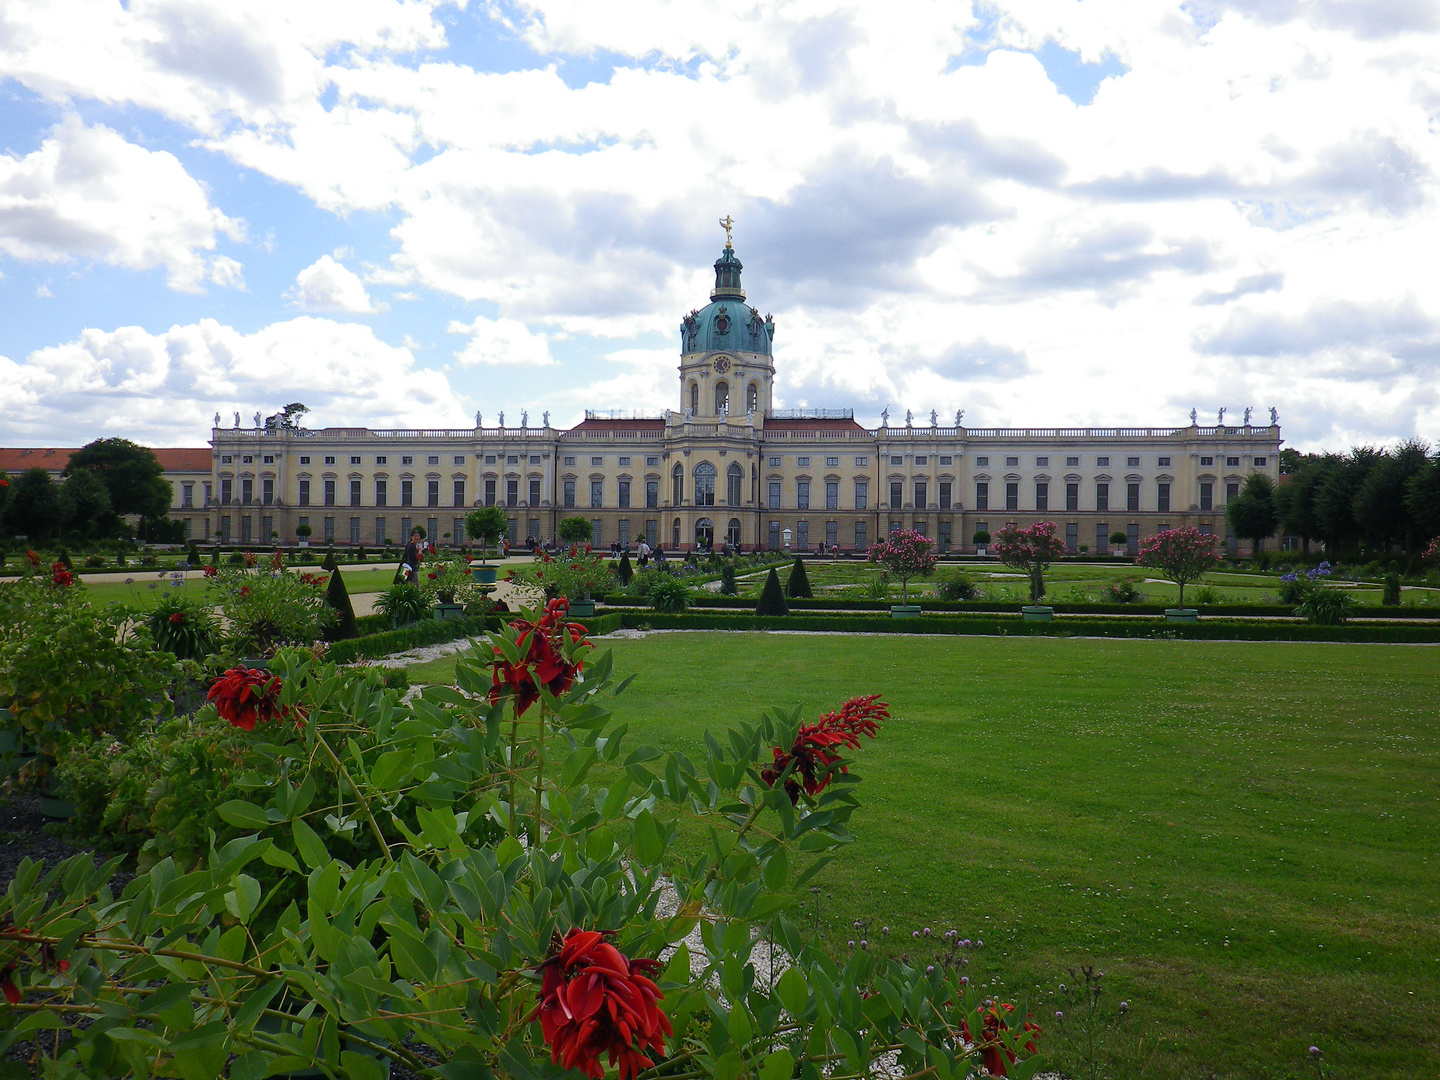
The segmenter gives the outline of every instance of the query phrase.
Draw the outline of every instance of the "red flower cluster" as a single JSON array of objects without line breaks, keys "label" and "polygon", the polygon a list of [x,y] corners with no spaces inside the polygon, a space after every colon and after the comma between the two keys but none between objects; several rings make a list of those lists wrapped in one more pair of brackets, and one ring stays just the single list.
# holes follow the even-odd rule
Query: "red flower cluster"
[{"label": "red flower cluster", "polygon": [[31,569],[38,569],[42,566],[42,561],[39,555],[33,550],[27,550],[26,555],[27,560]]},{"label": "red flower cluster", "polygon": [[177,611],[170,614],[168,620],[171,624],[180,625],[184,620],[184,613]]},{"label": "red flower cluster", "polygon": [[270,564],[272,570],[280,570],[284,568],[285,562],[284,553],[277,547],[272,553]]},{"label": "red flower cluster", "polygon": [[52,578],[52,585],[55,587],[67,587],[73,585],[75,580],[73,573],[66,568],[64,564],[60,562],[56,562],[51,566]]},{"label": "red flower cluster", "polygon": [[216,566],[207,564],[202,568],[203,576],[207,579],[215,578],[218,574],[218,569]]},{"label": "red flower cluster", "polygon": [[654,1064],[645,1052],[664,1055],[663,1035],[673,1034],[670,1020],[656,1004],[663,996],[650,976],[661,966],[659,960],[630,960],[605,940],[605,932],[571,929],[556,953],[538,967],[544,973],[540,1002],[528,1020],[540,1019],[545,1040],[552,1047],[552,1061],[566,1068],[577,1068],[593,1080],[600,1080],[605,1073],[599,1058],[608,1051],[610,1066],[618,1065],[619,1080],[628,1080]]},{"label": "red flower cluster", "polygon": [[[1008,1014],[1014,1012],[1014,1005],[1007,1003],[990,1002],[983,1012],[983,1029],[977,1044],[985,1070],[990,1076],[1005,1077],[1009,1075],[1007,1066],[1015,1062],[1015,1054],[1009,1047],[1009,1040],[1001,1041],[1000,1032],[1009,1033]],[[1028,1019],[1024,1022],[1024,1031],[1039,1035],[1043,1030]],[[1039,1053],[1033,1036],[1025,1042],[1023,1049],[1030,1054]],[[968,1043],[971,1039],[968,1023],[962,1019],[961,1024],[962,1035]]]},{"label": "red flower cluster", "polygon": [[313,586],[322,586],[328,583],[328,575],[303,572],[300,575],[301,581],[305,584]]},{"label": "red flower cluster", "polygon": [[513,690],[517,700],[516,713],[521,716],[540,696],[539,684],[554,696],[564,693],[573,685],[576,674],[583,671],[583,663],[574,647],[583,643],[585,629],[582,625],[563,621],[568,609],[568,600],[558,598],[549,602],[539,621],[515,620],[511,625],[519,631],[516,642],[521,654],[520,662],[513,664],[503,658],[503,653],[497,648],[489,700],[493,705]]},{"label": "red flower cluster", "polygon": [[207,695],[207,701],[215,702],[219,715],[236,727],[252,733],[257,724],[276,720],[286,715],[289,710],[278,701],[283,684],[278,677],[264,671],[242,667],[237,667],[228,670],[213,683]]},{"label": "red flower cluster", "polygon": [[246,551],[242,553],[245,566],[248,568],[254,568],[257,563],[257,558],[252,552]]},{"label": "red flower cluster", "polygon": [[[845,702],[839,711],[825,714],[815,723],[801,727],[789,752],[773,747],[773,765],[761,771],[761,779],[772,787],[793,760],[795,768],[784,784],[793,804],[798,802],[801,788],[810,796],[816,795],[829,785],[831,767],[842,761],[839,749],[843,747],[855,750],[860,748],[859,736],[864,735],[874,739],[880,722],[891,718],[887,706],[877,694],[853,698]],[[847,771],[846,766],[840,763],[840,771]]]}]

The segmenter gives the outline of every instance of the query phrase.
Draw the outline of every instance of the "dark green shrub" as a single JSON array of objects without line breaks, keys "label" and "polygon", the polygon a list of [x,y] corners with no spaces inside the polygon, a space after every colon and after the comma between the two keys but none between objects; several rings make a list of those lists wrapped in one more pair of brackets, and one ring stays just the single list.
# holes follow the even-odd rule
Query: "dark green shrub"
[{"label": "dark green shrub", "polygon": [[1303,617],[1311,624],[1326,626],[1336,626],[1344,624],[1351,615],[1354,604],[1351,597],[1339,589],[1318,585],[1311,585],[1305,590],[1305,594],[1295,608],[1295,613]]},{"label": "dark green shrub", "polygon": [[1111,603],[1124,604],[1144,603],[1145,597],[1139,587],[1140,579],[1132,574],[1123,578],[1109,582],[1100,591],[1102,601]]},{"label": "dark green shrub", "polygon": [[219,629],[211,604],[198,598],[193,599],[173,590],[163,593],[158,603],[145,617],[156,646],[182,660],[200,660],[218,651]]},{"label": "dark green shrub", "polygon": [[332,572],[337,571],[339,565],[333,545],[327,548],[326,556],[321,565],[321,569]]},{"label": "dark green shrub", "polygon": [[652,607],[657,612],[668,614],[676,614],[682,612],[690,605],[690,589],[684,582],[677,578],[667,575],[653,583],[648,596]]},{"label": "dark green shrub", "polygon": [[189,545],[187,551],[186,560],[189,566],[193,568],[198,568],[201,564],[201,558],[199,553],[197,544],[192,540]]},{"label": "dark green shrub", "polygon": [[56,561],[62,565],[68,570],[73,570],[73,562],[66,548],[62,546],[58,550]]},{"label": "dark green shrub", "polygon": [[980,590],[972,578],[963,571],[958,571],[953,575],[937,584],[936,595],[941,599],[949,601],[973,601],[979,597]]},{"label": "dark green shrub", "polygon": [[1382,605],[1387,606],[1398,606],[1401,601],[1401,581],[1399,573],[1391,572],[1385,576],[1383,583],[1383,590]]},{"label": "dark green shrub", "polygon": [[1110,535],[1109,539],[1111,546],[1117,548],[1126,546],[1128,542],[1127,534],[1122,531],[1117,530]]},{"label": "dark green shrub", "polygon": [[330,641],[340,641],[358,636],[353,606],[343,579],[343,575],[338,569],[332,572],[326,593],[326,602],[336,613],[336,620],[327,630],[326,639]]},{"label": "dark green shrub", "polygon": [[387,616],[391,627],[396,628],[424,619],[430,615],[430,604],[419,588],[413,584],[403,583],[390,586],[377,597],[374,605],[377,612]]},{"label": "dark green shrub", "polygon": [[784,616],[789,614],[788,605],[775,568],[770,567],[756,611],[756,615],[767,616]]},{"label": "dark green shrub", "polygon": [[796,556],[786,583],[785,592],[787,598],[813,598],[813,593],[810,586],[805,566],[802,559]]},{"label": "dark green shrub", "polygon": [[593,531],[592,523],[586,518],[579,516],[572,516],[562,520],[557,527],[558,538],[565,544],[576,545],[588,543],[592,539]]},{"label": "dark green shrub", "polygon": [[720,586],[719,591],[721,595],[734,596],[738,593],[735,565],[733,561],[727,560],[722,563]]},{"label": "dark green shrub", "polygon": [[367,553],[365,548],[362,544],[358,549],[354,561],[361,562],[367,561]]}]

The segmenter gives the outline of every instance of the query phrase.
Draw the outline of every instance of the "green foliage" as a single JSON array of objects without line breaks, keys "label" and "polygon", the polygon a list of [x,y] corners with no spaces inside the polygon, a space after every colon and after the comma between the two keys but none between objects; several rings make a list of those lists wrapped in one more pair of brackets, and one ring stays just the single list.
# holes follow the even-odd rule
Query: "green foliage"
[{"label": "green foliage", "polygon": [[200,567],[202,560],[196,543],[192,540],[188,546],[186,560],[190,567],[195,568]]},{"label": "green foliage", "polygon": [[362,545],[358,547],[355,556],[355,561],[360,562],[367,561],[367,555],[365,547]]},{"label": "green foliage", "polygon": [[987,546],[991,540],[991,535],[988,531],[980,530],[974,533],[972,537],[972,543],[978,546]]},{"label": "green foliage", "polygon": [[[540,590],[547,600],[563,597],[571,601],[591,599],[592,595],[602,595],[614,587],[616,580],[606,559],[598,553],[573,548],[553,557],[547,555],[527,567],[516,568],[509,574],[512,581]],[[647,577],[642,572],[635,580]]]},{"label": "green foliage", "polygon": [[591,541],[593,534],[593,527],[591,521],[581,516],[573,516],[560,520],[557,529],[557,536],[564,544],[571,545],[587,544]]},{"label": "green foliage", "polygon": [[729,596],[737,596],[738,588],[734,560],[723,560],[720,570],[721,577],[719,591],[720,595]]},{"label": "green foliage", "polygon": [[889,573],[902,581],[902,603],[908,604],[908,581],[913,577],[929,577],[934,571],[936,560],[934,553],[934,542],[917,531],[903,529],[892,533],[883,540],[869,548],[868,560],[879,564]]},{"label": "green foliage", "polygon": [[325,557],[321,564],[321,569],[331,572],[337,571],[339,567],[339,563],[333,545],[329,545],[327,549]]},{"label": "green foliage", "polygon": [[57,529],[64,519],[63,505],[59,489],[46,469],[35,467],[22,472],[18,478],[10,478],[8,490],[9,494],[4,509],[4,529],[7,534],[27,536],[32,545],[46,541],[56,535]]},{"label": "green foliage", "polygon": [[649,592],[649,600],[654,611],[670,614],[683,612],[690,603],[691,593],[689,587],[679,578],[666,574],[655,581]]},{"label": "green foliage", "polygon": [[803,560],[798,555],[794,560],[786,582],[785,591],[787,598],[813,598],[813,594]]},{"label": "green foliage", "polygon": [[761,595],[755,613],[760,616],[788,616],[789,610],[784,591],[781,585],[775,568],[771,567],[767,575]]},{"label": "green foliage", "polygon": [[55,561],[68,570],[73,570],[73,561],[67,549],[63,546],[58,549]]},{"label": "green foliage", "polygon": [[209,583],[227,623],[226,642],[243,657],[264,654],[280,644],[310,644],[320,639],[336,617],[326,599],[325,588],[328,584],[322,576],[244,567],[241,557],[242,567],[221,569]]},{"label": "green foliage", "polygon": [[952,601],[973,601],[979,597],[979,589],[973,578],[963,570],[958,570],[936,585],[936,595],[943,600]]},{"label": "green foliage", "polygon": [[1125,547],[1128,543],[1128,538],[1126,533],[1120,530],[1116,530],[1110,534],[1109,541],[1112,547]]},{"label": "green foliage", "polygon": [[88,540],[110,537],[116,533],[120,522],[112,507],[110,491],[98,473],[87,469],[80,469],[66,477],[60,486],[60,499],[67,531]]},{"label": "green foliage", "polygon": [[1251,541],[1259,551],[1264,539],[1272,535],[1279,525],[1280,515],[1275,503],[1273,483],[1267,475],[1253,472],[1247,479],[1239,495],[1227,504],[1226,514],[1232,534]]},{"label": "green foliage", "polygon": [[335,663],[346,664],[362,659],[375,659],[414,648],[451,641],[479,634],[494,626],[496,620],[491,616],[479,615],[445,620],[423,619],[395,630],[372,634],[332,644],[326,656]]},{"label": "green foliage", "polygon": [[326,630],[326,639],[332,641],[345,640],[358,636],[353,606],[344,579],[343,573],[337,569],[331,573],[325,594],[326,605],[335,613]]},{"label": "green foliage", "polygon": [[1145,597],[1140,588],[1141,579],[1137,576],[1129,575],[1123,578],[1109,582],[1101,590],[1101,600],[1116,604],[1135,604],[1144,602]]},{"label": "green foliage", "polygon": [[132,514],[154,519],[165,518],[170,507],[172,491],[163,474],[163,467],[150,449],[121,438],[105,438],[91,442],[71,456],[64,471],[67,478],[83,470],[94,472],[104,483],[109,493],[109,503],[115,514],[123,515]]},{"label": "green foliage", "polygon": [[390,586],[377,597],[374,604],[376,611],[384,615],[392,628],[398,628],[428,617],[431,611],[431,603],[417,586],[407,583],[401,583]]},{"label": "green foliage", "polygon": [[504,508],[497,506],[487,506],[471,510],[465,517],[465,529],[468,536],[482,545],[482,557],[507,533],[508,523]]},{"label": "green foliage", "polygon": [[308,539],[313,533],[313,528],[307,523],[302,523],[296,525],[295,532],[296,536],[301,539]]},{"label": "green foliage", "polygon": [[1398,573],[1392,572],[1385,575],[1383,583],[1382,605],[1387,606],[1398,606],[1401,602],[1401,579]]},{"label": "green foliage", "polygon": [[1314,583],[1308,583],[1302,596],[1295,608],[1296,614],[1303,617],[1311,624],[1322,626],[1336,626],[1344,624],[1353,613],[1354,602],[1347,593],[1339,589]]},{"label": "green foliage", "polygon": [[164,592],[157,603],[144,618],[157,647],[176,656],[179,660],[200,660],[217,651],[220,639],[220,631],[211,606],[204,598],[188,596],[180,590],[172,588]]}]

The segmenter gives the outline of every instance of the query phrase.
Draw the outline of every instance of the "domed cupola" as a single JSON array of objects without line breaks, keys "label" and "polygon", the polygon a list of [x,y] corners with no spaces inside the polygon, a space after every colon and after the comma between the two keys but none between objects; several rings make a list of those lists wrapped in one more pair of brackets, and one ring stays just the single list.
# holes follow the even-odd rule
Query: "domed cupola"
[{"label": "domed cupola", "polygon": [[715,263],[716,283],[710,294],[711,300],[732,299],[744,301],[746,295],[741,285],[741,273],[743,265],[735,254],[731,244],[727,241],[721,256]]},{"label": "domed cupola", "polygon": [[772,316],[761,316],[758,311],[745,303],[745,293],[741,285],[742,264],[728,242],[720,258],[715,262],[716,284],[710,295],[712,301],[705,308],[693,311],[681,321],[681,354],[720,351],[735,351],[756,353],[768,357],[772,352],[775,325]]}]

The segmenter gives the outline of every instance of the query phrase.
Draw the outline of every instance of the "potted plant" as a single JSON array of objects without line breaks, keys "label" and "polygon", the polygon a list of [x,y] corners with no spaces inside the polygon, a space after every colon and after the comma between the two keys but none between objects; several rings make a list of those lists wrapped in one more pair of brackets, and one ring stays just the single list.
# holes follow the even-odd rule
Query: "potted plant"
[{"label": "potted plant", "polygon": [[1040,522],[1024,530],[1009,524],[996,536],[995,553],[1003,563],[1025,572],[1030,580],[1031,605],[1022,607],[1022,618],[1026,621],[1049,621],[1053,615],[1053,608],[1039,604],[1045,593],[1043,573],[1050,563],[1062,557],[1066,552],[1064,542],[1057,534],[1057,526],[1052,522]]},{"label": "potted plant", "polygon": [[421,573],[419,581],[421,589],[433,605],[434,618],[439,619],[461,618],[476,586],[471,569],[461,558],[448,562],[437,562]]},{"label": "potted plant", "polygon": [[302,523],[296,526],[295,531],[298,541],[298,545],[302,547],[308,547],[310,543],[309,537],[311,536],[313,531],[311,526],[307,523]]},{"label": "potted plant", "polygon": [[1127,554],[1128,538],[1125,532],[1117,530],[1111,533],[1109,540],[1112,546],[1112,555],[1115,557],[1125,557]]},{"label": "potted plant", "polygon": [[936,557],[933,552],[933,541],[914,530],[898,530],[869,549],[868,561],[876,562],[902,582],[902,605],[892,605],[892,618],[917,618],[920,614],[920,606],[908,604],[908,580],[913,577],[928,577],[934,572]]},{"label": "potted plant", "polygon": [[481,544],[481,566],[472,568],[473,575],[479,583],[494,585],[497,580],[497,568],[484,564],[490,549],[506,533],[507,521],[504,509],[498,506],[487,506],[474,509],[465,517],[465,528],[468,536]]},{"label": "potted plant", "polygon": [[254,555],[247,552],[242,554],[240,566],[210,567],[205,572],[227,626],[225,643],[252,668],[264,662],[277,646],[288,644],[310,645],[322,637],[325,629],[335,620],[335,612],[326,604],[327,575],[290,571],[272,561],[262,568]]},{"label": "potted plant", "polygon": [[1187,583],[1200,577],[1220,561],[1213,535],[1203,534],[1191,525],[1159,532],[1145,540],[1140,545],[1137,563],[1157,570],[1180,587],[1178,607],[1165,609],[1164,616],[1167,622],[1198,622],[1198,610],[1184,607],[1184,588]]},{"label": "potted plant", "polygon": [[511,580],[538,588],[548,600],[564,597],[569,602],[569,613],[575,617],[589,617],[594,615],[593,594],[612,587],[615,579],[607,561],[597,553],[575,546],[557,556],[543,555],[532,567],[511,572]]},{"label": "potted plant", "polygon": [[987,555],[987,549],[991,539],[991,535],[988,531],[980,530],[973,533],[972,540],[976,548],[976,554],[982,556]]}]

